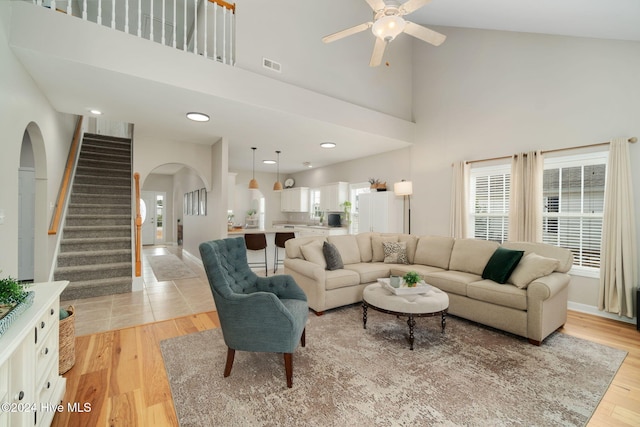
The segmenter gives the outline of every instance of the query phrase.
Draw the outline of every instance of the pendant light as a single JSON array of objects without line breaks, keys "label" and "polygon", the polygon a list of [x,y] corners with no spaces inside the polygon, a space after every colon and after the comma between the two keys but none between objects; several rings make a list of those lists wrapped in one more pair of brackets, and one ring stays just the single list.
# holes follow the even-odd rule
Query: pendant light
[{"label": "pendant light", "polygon": [[282,191],[283,187],[282,184],[279,179],[279,155],[281,152],[280,150],[276,150],[277,156],[277,181],[274,183],[273,190],[277,192]]},{"label": "pendant light", "polygon": [[257,180],[255,178],[255,153],[256,147],[252,147],[253,153],[253,163],[252,165],[253,169],[252,179],[250,180],[248,188],[251,189],[257,189],[259,188]]}]

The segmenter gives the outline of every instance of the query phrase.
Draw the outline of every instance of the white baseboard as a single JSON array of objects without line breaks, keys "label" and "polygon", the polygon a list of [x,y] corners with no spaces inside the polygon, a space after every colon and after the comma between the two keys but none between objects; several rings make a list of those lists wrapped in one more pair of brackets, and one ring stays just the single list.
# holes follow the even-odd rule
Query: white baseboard
[{"label": "white baseboard", "polygon": [[615,314],[610,313],[598,310],[597,306],[592,306],[584,304],[568,301],[568,309],[579,312],[595,315],[597,316],[629,323],[636,324],[636,318],[630,318],[619,316]]}]

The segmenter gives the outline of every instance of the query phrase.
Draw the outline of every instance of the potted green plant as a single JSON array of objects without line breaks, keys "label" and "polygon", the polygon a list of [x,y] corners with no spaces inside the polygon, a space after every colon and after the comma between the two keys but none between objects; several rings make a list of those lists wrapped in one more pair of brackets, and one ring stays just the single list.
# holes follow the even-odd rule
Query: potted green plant
[{"label": "potted green plant", "polygon": [[27,293],[25,286],[17,281],[17,280],[10,277],[0,279],[0,307],[11,308],[21,302],[26,297]]},{"label": "potted green plant", "polygon": [[417,272],[413,271],[408,271],[403,277],[405,283],[406,283],[407,287],[415,287],[418,282],[420,282],[421,279]]},{"label": "potted green plant", "polygon": [[346,201],[341,204],[342,207],[343,205],[344,213],[344,221],[346,225],[350,225],[351,219],[350,221],[350,216],[352,204],[350,201]]}]

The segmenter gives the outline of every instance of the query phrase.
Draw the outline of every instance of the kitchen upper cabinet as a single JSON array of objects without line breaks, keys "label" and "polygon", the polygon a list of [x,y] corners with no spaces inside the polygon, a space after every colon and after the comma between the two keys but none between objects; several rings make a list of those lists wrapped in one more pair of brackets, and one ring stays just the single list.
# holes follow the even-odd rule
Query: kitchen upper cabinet
[{"label": "kitchen upper cabinet", "polygon": [[349,200],[349,184],[346,182],[339,182],[325,185],[320,187],[320,211],[336,212],[344,210],[341,204],[348,200]]},{"label": "kitchen upper cabinet", "polygon": [[403,232],[403,201],[401,196],[396,196],[394,192],[387,191],[381,192],[362,193],[358,197],[358,207],[359,221],[358,232],[401,233]]},{"label": "kitchen upper cabinet", "polygon": [[309,212],[309,187],[293,187],[295,188],[283,189],[281,193],[281,212]]}]

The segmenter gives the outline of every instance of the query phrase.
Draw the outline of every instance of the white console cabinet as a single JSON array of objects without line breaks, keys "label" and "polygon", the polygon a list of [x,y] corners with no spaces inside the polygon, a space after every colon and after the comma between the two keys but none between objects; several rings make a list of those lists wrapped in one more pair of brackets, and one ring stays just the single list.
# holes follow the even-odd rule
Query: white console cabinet
[{"label": "white console cabinet", "polygon": [[0,406],[0,427],[49,426],[55,413],[53,408],[60,404],[66,389],[66,379],[58,374],[59,364],[59,296],[68,284],[67,280],[33,285],[28,289],[35,292],[34,304],[17,318],[0,338]]},{"label": "white console cabinet", "polygon": [[391,191],[379,192],[363,193],[359,195],[359,227],[358,232],[403,233],[403,202],[402,197],[396,195],[392,192]]}]

